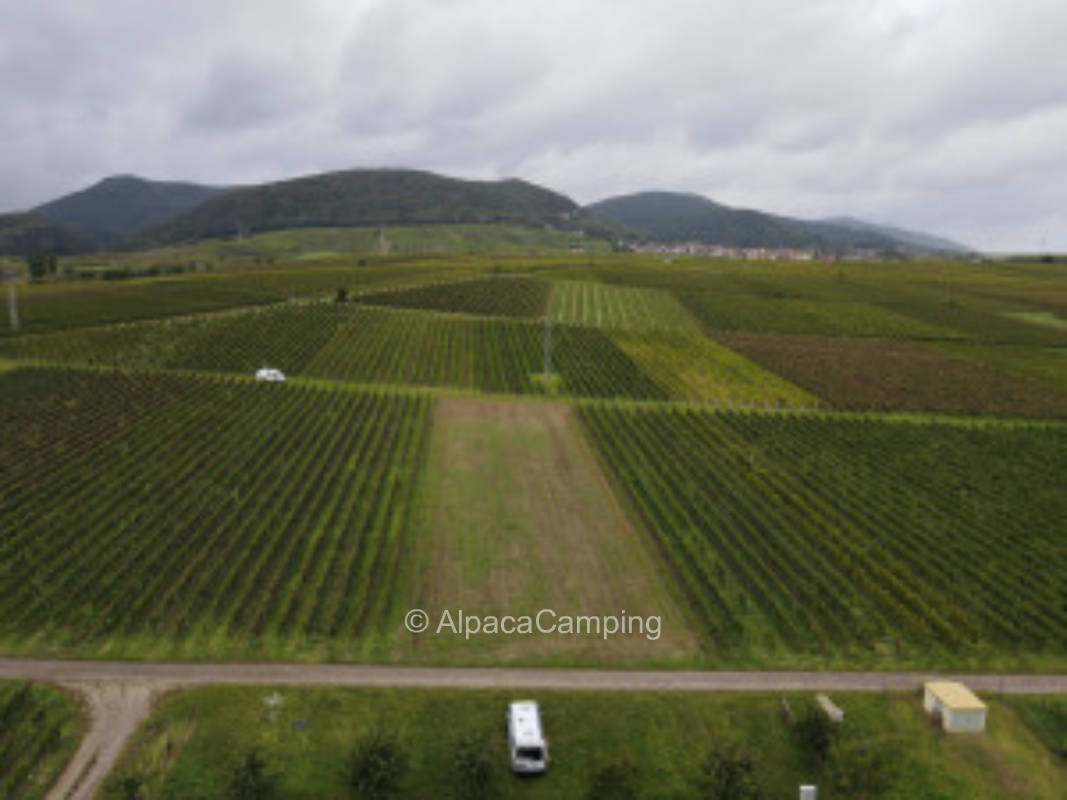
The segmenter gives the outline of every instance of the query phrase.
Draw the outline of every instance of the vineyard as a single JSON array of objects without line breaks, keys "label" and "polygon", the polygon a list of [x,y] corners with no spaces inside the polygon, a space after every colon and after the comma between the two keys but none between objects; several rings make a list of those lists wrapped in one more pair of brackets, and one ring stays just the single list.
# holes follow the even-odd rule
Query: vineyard
[{"label": "vineyard", "polygon": [[40,479],[69,461],[74,460],[130,427],[159,407],[170,403],[192,387],[187,381],[170,376],[137,377],[114,373],[78,373],[61,370],[17,369],[0,376],[4,399],[0,404],[0,500]]},{"label": "vineyard", "polygon": [[[452,387],[481,392],[535,394],[543,392],[538,378],[543,368],[543,326],[535,322],[456,318],[369,310],[355,312],[350,323],[320,351],[305,370],[311,376],[347,380]],[[559,327],[552,330],[552,368],[559,381],[561,393],[577,396],[666,399],[667,393],[641,370],[605,333],[591,328]]]},{"label": "vineyard", "polygon": [[391,292],[360,295],[360,301],[370,305],[513,317],[535,317],[543,315],[552,286],[548,282],[517,276],[508,276],[485,279],[439,284]]},{"label": "vineyard", "polygon": [[[1000,275],[923,265],[792,265],[588,257],[499,264],[471,259],[347,263],[309,254],[308,262],[144,281],[33,286],[25,289],[27,331],[0,339],[0,635],[4,653],[143,657],[464,660],[463,648],[410,646],[398,623],[434,545],[435,598],[500,597],[501,576],[539,602],[623,598],[629,606],[631,553],[650,553],[638,595],[678,609],[663,663],[797,665],[1062,665],[1067,637],[1067,555],[1056,536],[1067,513],[1062,486],[1067,388],[1062,330],[1017,315],[1060,313],[1055,290],[1045,308],[1025,308],[1053,279],[1039,270]],[[980,420],[887,419],[879,411],[982,415]],[[255,384],[251,373],[266,365],[286,372],[286,385]],[[620,498],[632,529],[602,523]],[[638,648],[618,647],[618,664],[652,656]],[[496,652],[535,654],[535,649],[483,647],[482,664]],[[557,648],[559,653],[595,661],[598,650]],[[537,556],[516,557],[522,530],[526,549],[543,544]],[[991,415],[1045,419],[999,423]],[[551,378],[543,379],[547,338]]]},{"label": "vineyard", "polygon": [[1021,659],[1061,653],[1067,637],[1067,562],[1060,532],[1067,505],[1060,481],[1067,447],[1065,429],[972,427],[809,416],[632,409],[590,405],[581,411],[606,464],[636,509],[698,615],[711,647],[724,654],[766,653],[848,655],[850,663],[877,662],[882,656],[933,663],[1006,653]]},{"label": "vineyard", "polygon": [[[1067,417],[1067,391],[1039,373],[1033,379],[999,370],[992,366],[950,356],[938,349],[912,342],[842,338],[782,336],[715,333],[717,341],[839,408],[883,411],[894,410],[1039,417]],[[1066,364],[1061,356],[1059,365]]]},{"label": "vineyard", "polygon": [[371,645],[391,620],[397,587],[404,577],[409,520],[428,428],[428,401],[412,396],[329,391],[248,384],[201,383],[117,435],[108,429],[114,413],[102,400],[84,425],[90,436],[112,434],[111,440],[6,498],[0,509],[0,637],[8,653],[37,648],[42,640],[57,652],[137,653],[147,640],[171,655],[192,651],[204,656],[281,650],[318,643],[352,655]]},{"label": "vineyard", "polygon": [[554,321],[567,324],[635,330],[683,330],[695,332],[700,326],[671,294],[659,290],[611,286],[599,283],[578,281],[559,281],[554,284],[548,313]]},{"label": "vineyard", "polygon": [[718,406],[779,408],[788,407],[815,407],[822,404],[819,399],[746,358],[700,334],[677,331],[652,333],[644,332],[618,331],[613,334],[613,341],[674,399],[708,403]]},{"label": "vineyard", "polygon": [[[279,303],[294,297],[322,298],[342,288],[350,291],[392,288],[476,274],[477,270],[432,260],[425,262],[393,262],[382,265],[305,266],[296,269],[292,265],[225,272],[202,272],[161,278],[113,281],[97,280],[26,286],[19,289],[21,332],[31,334],[218,311]],[[0,340],[13,334],[5,318],[0,326]]]},{"label": "vineyard", "polygon": [[83,722],[75,699],[59,689],[22,682],[1,682],[0,687],[0,800],[40,800],[75,750],[83,728]]},{"label": "vineyard", "polygon": [[[32,333],[209,311],[276,302],[285,299],[282,293],[250,286],[238,286],[205,278],[201,279],[176,278],[153,281],[134,281],[112,284],[102,281],[89,284],[63,284],[27,287],[19,292],[19,313],[22,332]],[[10,336],[12,332],[5,319],[0,328],[0,338]]]}]

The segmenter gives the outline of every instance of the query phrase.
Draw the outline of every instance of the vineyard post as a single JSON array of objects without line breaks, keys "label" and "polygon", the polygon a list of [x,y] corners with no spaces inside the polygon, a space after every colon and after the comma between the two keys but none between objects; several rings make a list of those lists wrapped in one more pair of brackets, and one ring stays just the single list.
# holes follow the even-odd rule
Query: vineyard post
[{"label": "vineyard post", "polygon": [[19,322],[15,281],[16,281],[16,273],[12,271],[4,271],[1,277],[7,285],[8,305],[8,310],[10,326],[13,331],[18,331],[20,326]]},{"label": "vineyard post", "polygon": [[544,379],[546,387],[549,385],[551,377],[551,316],[547,314],[544,318]]}]

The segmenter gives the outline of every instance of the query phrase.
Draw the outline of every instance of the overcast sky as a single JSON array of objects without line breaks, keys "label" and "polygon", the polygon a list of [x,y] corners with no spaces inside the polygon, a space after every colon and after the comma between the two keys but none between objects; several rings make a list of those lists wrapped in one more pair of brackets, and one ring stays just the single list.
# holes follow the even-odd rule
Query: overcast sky
[{"label": "overcast sky", "polygon": [[115,173],[213,183],[253,182],[348,167],[410,166],[467,178],[521,177],[563,192],[581,203],[650,188],[698,192],[720,202],[810,218],[846,214],[946,235],[985,250],[1067,249],[1067,6],[1062,0],[288,0],[68,0],[0,0],[0,211],[27,208]]}]

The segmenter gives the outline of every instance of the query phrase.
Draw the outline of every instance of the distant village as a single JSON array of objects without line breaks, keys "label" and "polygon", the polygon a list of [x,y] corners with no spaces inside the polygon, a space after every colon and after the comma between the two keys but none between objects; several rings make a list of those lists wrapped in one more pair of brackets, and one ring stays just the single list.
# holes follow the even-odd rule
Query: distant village
[{"label": "distant village", "polygon": [[882,258],[886,256],[884,252],[872,249],[857,249],[845,254],[813,249],[757,247],[747,248],[739,248],[699,242],[665,243],[643,242],[629,245],[634,252],[670,255],[693,255],[710,256],[734,259],[807,261],[818,260],[836,261],[841,260],[869,260]]}]

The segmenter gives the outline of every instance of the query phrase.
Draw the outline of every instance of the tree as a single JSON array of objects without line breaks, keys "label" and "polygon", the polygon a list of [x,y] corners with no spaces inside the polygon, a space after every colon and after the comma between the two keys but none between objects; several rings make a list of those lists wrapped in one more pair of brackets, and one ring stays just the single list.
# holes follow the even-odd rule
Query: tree
[{"label": "tree", "polygon": [[706,758],[696,782],[697,796],[705,800],[760,800],[760,789],[755,774],[755,768],[752,758],[747,752],[743,752],[734,747],[722,749],[713,749]]},{"label": "tree", "polygon": [[457,742],[452,772],[454,787],[454,796],[459,800],[483,800],[498,795],[496,764],[490,756],[487,744],[483,737],[467,736]]},{"label": "tree", "polygon": [[835,724],[828,718],[826,714],[815,708],[809,707],[793,726],[794,737],[810,766],[816,770],[821,770],[828,758],[833,745],[836,733]]},{"label": "tree", "polygon": [[343,303],[347,302],[348,298],[348,292],[347,288],[343,287],[338,287],[336,291],[335,298],[335,302],[339,303]]},{"label": "tree", "polygon": [[230,775],[228,796],[234,800],[270,800],[276,796],[276,778],[267,772],[265,759],[262,753],[255,747],[247,751]]},{"label": "tree", "polygon": [[407,768],[407,759],[402,747],[396,737],[377,728],[358,743],[352,757],[351,764],[350,780],[354,795],[361,800],[389,800],[396,792],[400,780]]},{"label": "tree", "polygon": [[847,797],[851,800],[874,800],[883,796],[895,780],[901,749],[898,742],[886,738],[878,739],[866,738],[835,745],[832,757],[826,768],[824,782],[833,791],[835,796]]},{"label": "tree", "polygon": [[43,279],[48,273],[49,264],[48,257],[42,253],[35,252],[27,255],[27,266],[29,275],[31,280],[38,281]]}]

